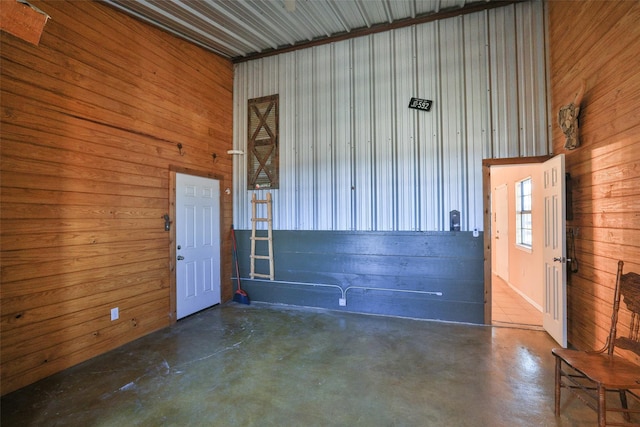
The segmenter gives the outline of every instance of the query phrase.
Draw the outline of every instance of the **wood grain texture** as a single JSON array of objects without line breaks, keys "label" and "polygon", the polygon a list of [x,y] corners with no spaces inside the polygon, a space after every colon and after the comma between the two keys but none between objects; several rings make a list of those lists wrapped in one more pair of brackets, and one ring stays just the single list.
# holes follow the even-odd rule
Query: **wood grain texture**
[{"label": "wood grain texture", "polygon": [[[607,1],[550,1],[549,6],[549,35],[552,96],[552,113],[572,100],[582,81],[587,82],[580,113],[581,146],[573,151],[564,151],[564,137],[557,124],[553,123],[553,145],[555,154],[565,152],[567,169],[572,178],[574,208],[573,219],[567,223],[576,232],[576,254],[579,261],[579,271],[570,275],[568,290],[569,341],[580,349],[596,349],[603,346],[609,326],[617,260],[625,260],[625,271],[640,272],[640,94],[640,25],[640,1],[611,2]],[[622,304],[620,314],[621,329],[627,329],[630,319]]]},{"label": "wood grain texture", "polygon": [[[232,148],[233,110],[232,102],[233,68],[231,62],[151,27],[98,2],[33,2],[51,17],[37,47],[3,32],[0,36],[2,65],[0,73],[2,136],[0,143],[1,200],[0,219],[1,274],[0,301],[1,394],[7,393],[175,322],[175,297],[172,293],[173,263],[171,257],[172,233],[165,233],[163,215],[172,211],[171,171],[179,169],[220,178],[222,190],[232,186],[232,158],[225,152]],[[231,197],[223,193],[221,203],[222,251],[222,278],[231,277],[229,231],[232,218]],[[232,298],[231,281],[223,279],[222,299]],[[110,308],[120,307],[120,320],[110,321]]]}]

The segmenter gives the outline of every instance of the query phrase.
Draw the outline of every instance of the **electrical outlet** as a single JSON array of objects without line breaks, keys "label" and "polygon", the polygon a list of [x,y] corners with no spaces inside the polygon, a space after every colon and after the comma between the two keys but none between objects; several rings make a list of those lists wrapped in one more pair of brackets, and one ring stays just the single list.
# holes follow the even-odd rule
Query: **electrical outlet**
[{"label": "electrical outlet", "polygon": [[342,307],[346,306],[346,298],[339,298],[339,306],[344,306]]},{"label": "electrical outlet", "polygon": [[117,307],[111,309],[111,321],[117,320],[119,317],[119,308]]}]

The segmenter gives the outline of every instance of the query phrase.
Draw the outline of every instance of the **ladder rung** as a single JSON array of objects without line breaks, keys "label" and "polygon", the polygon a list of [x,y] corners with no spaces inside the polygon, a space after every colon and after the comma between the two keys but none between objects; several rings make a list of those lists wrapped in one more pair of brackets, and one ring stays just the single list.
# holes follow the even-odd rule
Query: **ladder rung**
[{"label": "ladder rung", "polygon": [[[258,277],[274,280],[273,252],[272,225],[272,200],[271,193],[266,193],[266,199],[257,199],[255,192],[252,196],[252,216],[251,253],[250,257],[251,261],[251,278]],[[255,272],[255,259],[262,260],[268,260],[270,274],[261,274]],[[256,255],[256,241],[268,241],[268,255]],[[256,223],[267,223],[267,235],[261,234],[260,236],[256,236]],[[257,204],[262,204],[266,205],[266,213],[262,213],[267,217],[257,217]]]}]

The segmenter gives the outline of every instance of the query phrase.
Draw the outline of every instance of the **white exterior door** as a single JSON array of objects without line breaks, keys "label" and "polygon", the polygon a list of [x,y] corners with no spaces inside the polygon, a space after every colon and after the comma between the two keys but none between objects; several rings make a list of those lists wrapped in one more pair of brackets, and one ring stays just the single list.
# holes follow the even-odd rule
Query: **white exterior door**
[{"label": "white exterior door", "polygon": [[567,347],[566,281],[566,234],[565,229],[566,225],[565,186],[565,162],[564,153],[549,160],[543,164],[544,227],[544,245],[543,252],[544,266],[543,325],[545,330],[563,347]]},{"label": "white exterior door", "polygon": [[498,186],[494,189],[495,205],[495,220],[494,227],[495,233],[494,237],[495,241],[495,273],[506,282],[509,283],[509,245],[508,222],[508,186],[506,184]]},{"label": "white exterior door", "polygon": [[220,286],[220,193],[218,180],[176,173],[176,299],[177,319],[179,319],[221,302]]}]

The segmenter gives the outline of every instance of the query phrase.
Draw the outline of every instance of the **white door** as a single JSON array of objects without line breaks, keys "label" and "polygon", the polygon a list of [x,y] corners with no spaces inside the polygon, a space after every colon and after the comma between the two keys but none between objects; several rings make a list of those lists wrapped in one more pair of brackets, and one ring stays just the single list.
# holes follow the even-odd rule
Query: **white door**
[{"label": "white door", "polygon": [[509,260],[509,245],[508,222],[508,188],[506,184],[502,184],[494,189],[495,205],[495,222],[494,226],[495,233],[494,237],[495,241],[495,273],[502,278],[505,282],[509,282],[508,266]]},{"label": "white door", "polygon": [[220,201],[219,180],[176,173],[176,299],[177,319],[181,318],[219,303],[221,300],[220,289]]},{"label": "white door", "polygon": [[543,163],[544,222],[544,245],[543,252],[544,266],[543,325],[545,330],[563,347],[567,347],[566,281],[566,237],[565,228],[566,224],[565,205],[565,159],[563,153]]}]

